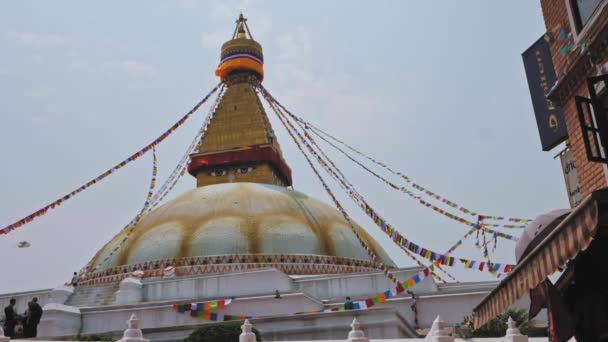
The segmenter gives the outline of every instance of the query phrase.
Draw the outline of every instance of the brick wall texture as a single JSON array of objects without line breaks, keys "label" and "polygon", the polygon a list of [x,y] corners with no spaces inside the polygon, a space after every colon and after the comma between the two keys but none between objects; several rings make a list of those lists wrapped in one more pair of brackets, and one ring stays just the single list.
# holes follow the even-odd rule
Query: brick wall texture
[{"label": "brick wall texture", "polygon": [[[589,96],[586,84],[583,82],[578,86],[576,91],[569,97],[562,107],[564,110],[566,123],[569,135],[569,143],[575,159],[580,186],[583,197],[585,197],[595,190],[605,187],[608,185],[604,171],[604,165],[600,163],[591,162],[587,160],[582,133],[579,122],[574,96],[577,95],[587,97]],[[552,57],[557,77],[567,73],[580,53],[580,48],[565,55],[560,54],[559,50],[566,44],[565,40],[561,41],[557,38],[561,29],[565,26],[568,31],[575,30],[570,24],[566,0],[541,0],[542,11],[548,36],[552,38],[549,43],[551,47]],[[607,61],[605,60],[600,63],[601,65]]]}]

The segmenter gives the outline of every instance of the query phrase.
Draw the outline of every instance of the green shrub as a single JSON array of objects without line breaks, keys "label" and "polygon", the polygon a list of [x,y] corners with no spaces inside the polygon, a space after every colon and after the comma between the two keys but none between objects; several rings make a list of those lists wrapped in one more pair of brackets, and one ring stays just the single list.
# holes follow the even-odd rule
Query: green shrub
[{"label": "green shrub", "polygon": [[[456,335],[461,338],[484,337],[504,337],[507,329],[507,322],[509,317],[511,317],[519,328],[522,334],[526,335],[530,335],[534,329],[531,329],[530,323],[527,312],[525,310],[517,309],[510,309],[491,320],[478,329],[473,329],[473,324],[470,317],[466,317],[462,323],[454,329]],[[534,335],[538,336],[538,332],[536,330]]]},{"label": "green shrub", "polygon": [[[239,342],[239,336],[242,332],[240,322],[235,322],[233,323],[221,323],[204,326],[193,331],[184,341],[187,342]],[[255,333],[257,341],[262,341],[261,335],[257,329],[253,328],[253,332]]]}]

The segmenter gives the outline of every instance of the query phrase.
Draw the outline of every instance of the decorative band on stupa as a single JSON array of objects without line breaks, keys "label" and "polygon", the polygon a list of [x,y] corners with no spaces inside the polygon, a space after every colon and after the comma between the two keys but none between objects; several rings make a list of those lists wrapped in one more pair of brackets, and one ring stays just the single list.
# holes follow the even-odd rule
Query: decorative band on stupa
[{"label": "decorative band on stupa", "polygon": [[241,14],[237,22],[237,26],[231,40],[223,44],[221,52],[221,59],[215,73],[222,81],[230,74],[240,71],[251,72],[258,76],[262,80],[264,75],[263,64],[263,54],[261,45],[253,39],[246,23],[246,19]]},{"label": "decorative band on stupa", "polygon": [[220,79],[224,80],[226,76],[236,71],[248,71],[256,73],[262,80],[264,75],[263,65],[263,61],[255,56],[251,54],[245,53],[240,53],[233,55],[227,57],[221,61],[215,72],[216,76],[220,77]]},{"label": "decorative band on stupa", "polygon": [[188,167],[188,172],[194,176],[202,169],[249,163],[267,162],[273,166],[280,177],[287,186],[292,184],[292,176],[290,167],[285,163],[279,153],[273,148],[272,144],[260,144],[258,145],[244,146],[201,153],[191,155],[191,162]]}]

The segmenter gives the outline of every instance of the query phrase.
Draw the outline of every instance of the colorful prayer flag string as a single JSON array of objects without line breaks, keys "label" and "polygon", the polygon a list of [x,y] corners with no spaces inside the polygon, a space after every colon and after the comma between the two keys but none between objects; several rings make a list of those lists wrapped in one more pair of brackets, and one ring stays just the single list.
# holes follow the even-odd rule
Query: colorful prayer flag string
[{"label": "colorful prayer flag string", "polygon": [[[209,321],[214,321],[218,322],[260,318],[241,314],[239,315],[227,314],[223,312],[233,301],[232,299],[222,299],[220,300],[201,302],[181,302],[172,304],[172,310],[177,313],[187,315]],[[402,282],[397,282],[395,286],[388,290],[371,297],[361,300],[353,301],[353,310],[366,310],[376,305],[384,303],[389,299],[397,296],[402,293],[406,292],[410,294],[414,300],[414,308],[411,310],[416,310],[415,305],[415,301],[417,297],[411,290],[418,284],[430,275],[435,269],[434,265],[430,265],[413,276]],[[314,314],[326,312],[338,312],[347,311],[343,304],[335,307],[318,310],[294,313],[294,315],[301,315]]]},{"label": "colorful prayer flag string", "polygon": [[[456,258],[429,250],[418,245],[408,240],[376,212],[363,198],[353,191],[343,187],[350,197],[355,201],[383,232],[389,236],[400,248],[405,248],[432,261],[438,261],[444,265],[453,266],[455,261],[457,260],[464,264],[462,261],[467,259]],[[497,270],[511,269],[513,265],[507,264],[479,262],[485,266],[486,264]],[[321,166],[329,173],[335,175],[322,158],[312,150],[310,152],[314,155]],[[260,86],[265,96],[285,112],[290,112],[277,101],[261,86]],[[290,134],[298,146],[300,145],[296,140],[292,133]],[[325,182],[322,182],[327,191],[329,189]],[[307,155],[303,153],[309,162],[311,164]],[[279,113],[277,113],[282,122],[283,121]],[[322,180],[320,176],[317,171],[318,176]],[[342,182],[337,183],[344,185]],[[301,151],[303,151],[300,146]]]},{"label": "colorful prayer flag string", "polygon": [[93,272],[107,262],[124,244],[128,239],[136,225],[142,217],[153,210],[165,197],[173,188],[184,174],[189,162],[190,155],[203,138],[211,119],[212,119],[225,90],[224,84],[222,83],[215,101],[197,134],[180,160],[178,164],[158,191],[152,196],[153,191],[156,185],[156,179],[158,170],[156,152],[153,153],[153,172],[150,187],[146,201],[144,206],[138,215],[125,226],[117,235],[128,229],[128,231],[117,247],[113,248],[101,263],[92,268],[91,262],[97,258],[95,257],[80,271],[80,275],[89,272]]},{"label": "colorful prayer flag string", "polygon": [[[463,224],[473,227],[475,227],[476,223],[470,221],[446,211],[426,201],[420,196],[415,194],[404,186],[400,187],[384,177],[370,169],[350,155],[345,151],[328,140],[318,133],[313,130],[310,131],[317,136],[344,155],[349,159],[361,167],[366,171],[382,181],[394,189],[402,192],[416,200],[421,204],[451,219]],[[499,233],[498,236],[511,240],[517,241],[516,237],[507,234]],[[314,139],[304,129],[304,134],[309,140],[314,141]],[[301,124],[293,115],[289,115],[299,124]],[[509,225],[509,228],[521,228],[513,225]],[[332,162],[328,160],[336,169]],[[502,227],[504,226],[498,225],[496,227]],[[340,171],[340,175],[342,175]]]},{"label": "colorful prayer flag string", "polygon": [[51,209],[54,209],[59,206],[64,202],[72,198],[84,190],[89,188],[107,177],[126,165],[138,159],[164,140],[178,128],[195,112],[199,109],[201,105],[205,103],[210,96],[217,91],[219,84],[218,84],[200,101],[186,114],[172,126],[152,142],[140,150],[129,157],[88,182],[62,197],[58,199],[29,215],[17,221],[12,224],[0,229],[0,235],[7,234],[31,222],[35,219],[44,215]]},{"label": "colorful prayer flag string", "polygon": [[[286,111],[292,118],[310,128],[313,132],[321,134],[344,146],[350,150],[365,158],[375,164],[387,170],[391,173],[404,179],[407,183],[411,183],[414,188],[435,199],[466,214],[474,216],[479,216],[476,212],[445,198],[423,186],[414,182],[409,176],[402,172],[396,171],[387,165],[367,155],[341,140],[299,117],[292,114],[288,111]],[[533,220],[518,218],[510,218],[501,217],[503,220],[507,220],[513,222],[517,222],[528,223]],[[488,218],[494,218],[500,216],[494,216],[484,215]]]},{"label": "colorful prayer flag string", "polygon": [[145,203],[140,211],[121,231],[122,232],[126,230],[126,234],[116,247],[115,246],[100,264],[106,264],[109,260],[124,244],[129,238],[135,227],[140,220],[145,214],[150,205],[156,185],[156,181],[158,170],[158,160],[155,147],[153,147],[153,161],[152,174],[148,192]]},{"label": "colorful prayer flag string", "polygon": [[224,84],[222,84],[214,103],[200,128],[178,164],[156,194],[152,200],[152,204],[147,211],[149,212],[154,209],[171,191],[178,181],[185,173],[190,161],[190,155],[194,152],[196,148],[202,141],[210,123],[214,116],[218,106],[223,97],[226,88]]},{"label": "colorful prayer flag string", "polygon": [[[299,121],[295,121],[302,131],[303,135],[307,139],[306,141],[280,109],[277,109],[271,101],[267,98],[271,107],[279,117],[281,120],[281,115],[290,127],[284,126],[288,131],[291,130],[296,133],[301,140],[307,147],[312,154],[319,158],[312,147],[308,143],[312,144],[321,155],[331,166],[335,172],[330,174],[343,188],[346,187],[351,191],[356,192],[356,190],[352,184],[348,181],[344,175],[336,165],[324,152],[316,142],[306,131],[306,130]],[[404,252],[421,267],[428,267],[419,261],[412,253],[405,249]],[[444,270],[438,265],[436,265],[438,269],[444,273],[454,281],[458,282],[458,280],[448,272]],[[442,282],[447,283],[438,274],[432,273],[433,277]],[[357,192],[357,196],[361,196],[358,192]]]},{"label": "colorful prayer flag string", "polygon": [[271,101],[268,101],[271,106],[281,121],[296,144],[299,150],[300,149],[312,170],[320,181],[337,208],[342,214],[349,225],[349,227],[367,253],[371,257],[373,262],[379,262],[378,268],[379,267],[391,281],[396,282],[397,280],[394,274],[390,272],[388,266],[384,265],[381,261],[361,237],[354,227],[354,225],[349,215],[344,209],[322,177],[312,163],[309,157],[304,152],[291,130],[288,129],[286,124],[276,110]]}]

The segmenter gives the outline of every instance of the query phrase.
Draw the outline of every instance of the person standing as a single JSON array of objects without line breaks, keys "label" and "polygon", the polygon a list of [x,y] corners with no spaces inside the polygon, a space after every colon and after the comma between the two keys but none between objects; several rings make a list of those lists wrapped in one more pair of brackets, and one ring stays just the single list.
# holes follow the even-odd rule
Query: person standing
[{"label": "person standing", "polygon": [[37,336],[37,327],[40,321],[43,311],[38,302],[38,298],[34,297],[31,302],[28,303],[28,307],[26,323],[25,325],[24,334],[26,338],[32,338]]},{"label": "person standing", "polygon": [[4,308],[5,319],[4,328],[4,335],[14,340],[15,336],[15,327],[17,323],[17,319],[14,307],[16,303],[16,298],[11,298],[8,306]]},{"label": "person standing", "polygon": [[346,297],[344,304],[344,309],[347,310],[353,310],[354,308],[354,304],[350,297]]}]

